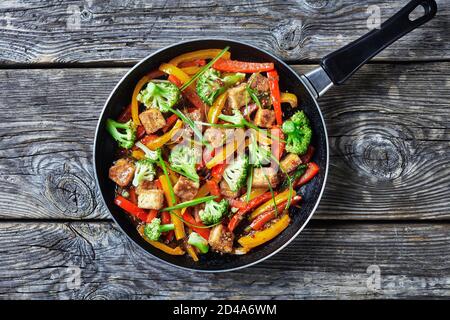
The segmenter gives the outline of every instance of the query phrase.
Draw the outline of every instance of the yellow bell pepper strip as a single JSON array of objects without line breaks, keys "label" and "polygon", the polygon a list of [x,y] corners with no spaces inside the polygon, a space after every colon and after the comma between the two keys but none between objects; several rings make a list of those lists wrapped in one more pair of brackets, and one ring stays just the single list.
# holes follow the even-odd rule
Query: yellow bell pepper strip
[{"label": "yellow bell pepper strip", "polygon": [[[212,59],[216,57],[222,50],[223,49],[206,49],[204,50],[200,50],[187,53],[178,56],[169,61],[169,64],[171,64],[177,67],[180,63],[199,59]],[[230,52],[227,52],[220,58],[225,59],[230,59]]]},{"label": "yellow bell pepper strip", "polygon": [[280,99],[281,101],[281,103],[288,103],[290,104],[292,108],[296,108],[298,105],[298,100],[296,95],[291,93],[281,93]]},{"label": "yellow bell pepper strip", "polygon": [[199,259],[195,250],[191,245],[187,244],[186,245],[186,250],[189,255],[190,255],[193,260],[193,261],[197,262]]},{"label": "yellow bell pepper strip", "polygon": [[194,199],[201,198],[207,196],[210,192],[207,184],[206,183],[202,185],[199,189]]},{"label": "yellow bell pepper strip", "polygon": [[172,139],[175,135],[181,128],[183,124],[182,120],[177,120],[177,121],[171,130],[170,130],[161,136],[150,141],[144,144],[151,150],[155,150],[161,147]]},{"label": "yellow bell pepper strip", "polygon": [[197,73],[199,70],[200,72],[201,67],[195,66],[188,66],[190,67],[186,67],[180,68],[182,71],[188,75],[193,75]]},{"label": "yellow bell pepper strip", "polygon": [[259,215],[264,212],[270,210],[274,208],[274,202],[276,206],[277,205],[288,200],[289,199],[290,189],[287,189],[279,194],[273,199],[271,199],[264,203],[259,207],[252,212],[250,216],[250,220],[254,219]]},{"label": "yellow bell pepper strip", "polygon": [[[179,216],[181,216],[180,210],[174,210],[173,214],[171,211],[171,220],[175,227],[175,236],[177,240],[183,239],[185,236],[185,232],[184,225],[181,219],[179,219]],[[160,175],[159,178],[166,200],[169,206],[171,206],[175,205],[174,201],[172,199],[171,195],[169,182],[165,175]]]},{"label": "yellow bell pepper strip", "polygon": [[168,254],[173,255],[184,255],[185,253],[183,249],[178,246],[174,248],[171,247],[165,244],[158,241],[154,241],[150,240],[145,236],[144,231],[144,227],[142,224],[138,229],[139,234],[143,237],[145,241],[146,241],[153,246],[159,249]]},{"label": "yellow bell pepper strip", "polygon": [[222,111],[224,107],[228,97],[228,92],[226,91],[218,97],[217,97],[212,106],[209,110],[208,115],[208,119],[209,123],[213,123],[214,124],[218,122],[218,118]]},{"label": "yellow bell pepper strip", "polygon": [[132,95],[131,108],[131,114],[133,122],[136,126],[140,125],[139,112],[139,107],[137,99],[137,97],[139,93],[145,84],[149,82],[152,79],[148,76],[143,76],[138,82],[135,87]]},{"label": "yellow bell pepper strip", "polygon": [[164,63],[160,65],[159,70],[169,75],[171,75],[175,76],[178,80],[184,84],[190,80],[190,77],[184,72],[179,68],[172,64],[171,64]]},{"label": "yellow bell pepper strip", "polygon": [[[251,200],[267,192],[269,190],[266,188],[252,188],[252,191],[251,189],[249,200]],[[246,193],[240,197],[241,202],[242,201],[246,201],[247,199],[247,195]]]},{"label": "yellow bell pepper strip", "polygon": [[284,214],[280,219],[264,230],[255,232],[254,234],[241,237],[238,241],[239,244],[245,248],[248,249],[254,248],[274,238],[280,234],[283,230],[287,228],[291,220],[288,214]]},{"label": "yellow bell pepper strip", "polygon": [[145,153],[141,150],[133,150],[131,154],[133,158],[137,160],[141,160],[145,158]]},{"label": "yellow bell pepper strip", "polygon": [[240,138],[245,138],[238,135],[236,135],[236,137],[240,140],[234,140],[232,145],[231,143],[230,143],[226,145],[209,161],[207,162],[205,166],[209,169],[213,168],[213,167],[226,161],[226,159],[233,155],[236,150],[242,145],[244,140],[247,147],[249,143],[249,139],[245,140],[246,139],[239,139]]}]

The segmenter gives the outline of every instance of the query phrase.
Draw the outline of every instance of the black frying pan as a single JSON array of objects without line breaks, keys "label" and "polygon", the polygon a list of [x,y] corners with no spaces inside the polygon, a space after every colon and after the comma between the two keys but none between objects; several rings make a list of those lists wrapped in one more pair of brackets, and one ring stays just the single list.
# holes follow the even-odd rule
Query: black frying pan
[{"label": "black frying pan", "polygon": [[[281,60],[270,53],[243,42],[220,39],[204,39],[179,43],[159,50],[147,57],[130,70],[115,87],[106,103],[97,126],[94,149],[94,162],[96,179],[104,201],[115,220],[127,236],[145,250],[157,258],[175,266],[193,270],[214,272],[235,270],[255,264],[278,252],[298,235],[316,210],[324,188],[328,169],[329,153],[326,127],[316,99],[334,84],[338,85],[344,82],[367,61],[395,41],[434,17],[438,8],[434,0],[413,0],[391,18],[382,24],[380,28],[373,30],[359,39],[323,58],[320,67],[305,75],[300,76]],[[114,159],[116,144],[110,137],[105,128],[106,118],[117,118],[123,107],[129,103],[134,86],[142,76],[178,55],[192,51],[210,48],[223,48],[229,45],[233,60],[263,62],[273,62],[280,76],[280,88],[296,94],[299,98],[301,108],[305,111],[312,123],[314,135],[312,144],[317,148],[313,160],[320,166],[321,172],[299,191],[303,196],[301,209],[291,208],[292,223],[285,231],[272,241],[254,249],[245,255],[222,255],[211,252],[201,256],[199,262],[193,262],[189,256],[171,256],[153,247],[143,240],[126,214],[113,203],[115,186],[108,176],[108,170]],[[424,15],[411,22],[409,15],[417,6],[423,6]],[[291,116],[288,109],[284,117]]]}]

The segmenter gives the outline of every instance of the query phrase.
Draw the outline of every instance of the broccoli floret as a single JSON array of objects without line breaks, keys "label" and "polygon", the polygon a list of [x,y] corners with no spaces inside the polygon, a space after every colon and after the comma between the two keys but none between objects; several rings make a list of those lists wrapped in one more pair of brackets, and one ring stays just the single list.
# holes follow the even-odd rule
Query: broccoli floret
[{"label": "broccoli floret", "polygon": [[161,234],[161,233],[166,232],[173,230],[174,230],[174,224],[167,224],[161,225],[161,220],[158,218],[154,218],[151,222],[146,224],[144,228],[144,233],[145,235],[149,240],[156,241],[158,240]]},{"label": "broccoli floret", "polygon": [[229,203],[226,199],[222,199],[219,203],[213,200],[211,200],[205,203],[205,208],[199,212],[199,214],[200,218],[205,225],[210,225],[215,224],[220,222],[222,218],[227,212],[229,207]]},{"label": "broccoli floret", "polygon": [[209,248],[208,241],[201,236],[197,233],[196,232],[192,232],[189,236],[188,240],[188,244],[189,244],[196,247],[200,252],[204,254],[208,252],[209,250]]},{"label": "broccoli floret", "polygon": [[282,127],[282,131],[287,135],[286,144],[286,151],[297,154],[305,154],[311,141],[312,135],[312,131],[309,120],[306,116],[303,111],[299,111],[292,116],[289,120],[283,123]]},{"label": "broccoli floret", "polygon": [[196,89],[199,96],[203,101],[209,105],[212,105],[216,98],[221,94],[228,88],[233,85],[245,79],[245,73],[236,73],[227,75],[223,77],[222,76],[221,72],[214,69],[209,69],[200,76],[197,83]]},{"label": "broccoli floret", "polygon": [[250,143],[249,146],[249,155],[250,163],[257,167],[270,163],[271,156],[271,152],[268,148],[267,146],[259,145],[256,141],[256,139],[252,138]]},{"label": "broccoli floret", "polygon": [[136,162],[136,166],[133,180],[132,182],[133,186],[137,187],[142,181],[147,180],[152,181],[154,178],[156,173],[154,165],[152,160],[148,159],[144,159]]},{"label": "broccoli floret", "polygon": [[138,141],[135,145],[141,149],[143,151],[144,151],[146,159],[148,159],[154,162],[158,161],[159,158],[161,154],[161,149],[151,150],[145,145],[142,142]]},{"label": "broccoli floret", "polygon": [[163,112],[168,112],[180,99],[181,94],[179,88],[175,85],[170,82],[166,81],[150,81],[147,85],[145,89],[141,90],[137,97],[137,100],[142,103],[148,108],[152,107],[157,109]]},{"label": "broccoli floret", "polygon": [[121,123],[111,119],[107,119],[106,124],[106,129],[111,135],[118,143],[120,147],[128,149],[133,147],[136,136],[136,127],[132,121],[132,119],[125,123]]},{"label": "broccoli floret", "polygon": [[230,164],[227,167],[224,171],[223,177],[227,183],[231,191],[236,192],[241,189],[244,185],[246,181],[247,176],[249,167],[249,159],[247,155],[240,155]]},{"label": "broccoli floret", "polygon": [[219,115],[219,119],[220,119],[233,124],[235,125],[239,125],[243,126],[247,124],[247,123],[244,117],[240,111],[236,109],[233,110],[233,115],[227,115],[221,114]]},{"label": "broccoli floret", "polygon": [[169,161],[172,169],[182,175],[194,181],[199,181],[199,177],[196,171],[197,156],[194,149],[186,145],[179,145],[172,149],[171,153],[169,157]]}]

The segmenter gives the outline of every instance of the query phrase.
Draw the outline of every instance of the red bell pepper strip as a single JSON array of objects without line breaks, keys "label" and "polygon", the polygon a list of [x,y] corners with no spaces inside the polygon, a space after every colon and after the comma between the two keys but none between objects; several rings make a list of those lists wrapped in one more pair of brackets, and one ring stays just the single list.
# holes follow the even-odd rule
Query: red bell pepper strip
[{"label": "red bell pepper strip", "polygon": [[[152,220],[157,217],[158,213],[158,210],[157,210],[151,209],[153,210],[150,210],[146,218],[146,223],[151,223]],[[170,224],[170,219],[169,222]]]},{"label": "red bell pepper strip", "polygon": [[272,148],[273,154],[276,158],[279,161],[285,149],[285,143],[280,140],[284,140],[284,134],[280,128],[276,127],[271,130],[271,135],[273,136],[272,141]]},{"label": "red bell pepper strip", "polygon": [[320,170],[319,166],[315,163],[313,162],[309,162],[307,166],[307,168],[305,172],[298,180],[294,182],[293,186],[296,187],[301,186],[305,184],[311,180],[319,171]]},{"label": "red bell pepper strip", "polygon": [[176,114],[172,114],[166,121],[166,125],[162,128],[162,130],[164,133],[168,131],[175,123],[178,119],[178,116]]},{"label": "red bell pepper strip", "polygon": [[[233,215],[228,224],[228,229],[232,232],[243,218],[245,214],[246,214],[256,207],[266,202],[271,199],[272,199],[272,195],[271,192],[267,192],[253,199],[247,204],[245,208],[241,209]],[[274,196],[278,195],[275,191]]]},{"label": "red bell pepper strip", "polygon": [[309,145],[309,146],[306,153],[304,155],[300,156],[301,161],[305,164],[310,162],[315,151],[315,148],[311,145]]},{"label": "red bell pepper strip", "polygon": [[210,233],[210,229],[206,228],[197,228],[194,226],[204,227],[203,223],[199,222],[196,222],[196,221],[188,211],[189,210],[186,210],[183,215],[183,219],[190,224],[187,226],[192,229],[192,230],[196,232],[205,239],[208,240],[209,238]]},{"label": "red bell pepper strip", "polygon": [[145,145],[151,141],[159,137],[156,135],[150,134],[152,135],[147,135],[143,137],[143,138],[139,141]]},{"label": "red bell pepper strip", "polygon": [[[197,108],[203,111],[204,113],[207,108],[207,107],[200,98],[196,92],[195,89],[190,86],[190,87],[185,88],[182,93],[182,95],[186,98]],[[183,86],[183,84],[179,79],[172,75],[169,75],[168,80],[174,84],[179,88]]]},{"label": "red bell pepper strip", "polygon": [[137,197],[135,187],[130,187],[129,192],[129,200],[133,203],[137,205],[138,201],[137,202]]},{"label": "red bell pepper strip", "polygon": [[214,195],[219,197],[221,196],[220,191],[220,189],[217,182],[214,180],[207,180],[206,183],[208,185],[208,189],[209,189],[211,195]]},{"label": "red bell pepper strip", "polygon": [[233,60],[218,59],[213,65],[212,67],[217,70],[227,72],[238,72],[249,73],[262,72],[269,71],[274,69],[274,63],[261,63],[245,62],[241,61]]},{"label": "red bell pepper strip", "polygon": [[118,122],[124,123],[130,120],[131,118],[131,104],[129,104],[122,112],[117,119]]},{"label": "red bell pepper strip", "polygon": [[137,128],[137,130],[136,135],[137,139],[141,139],[146,133],[145,128],[141,125],[140,124]]},{"label": "red bell pepper strip", "polygon": [[147,220],[148,213],[144,209],[140,208],[127,199],[121,196],[117,196],[114,201],[115,204],[131,215],[137,218],[143,222]]},{"label": "red bell pepper strip", "polygon": [[222,178],[224,172],[227,166],[227,164],[225,163],[221,163],[219,164],[218,164],[211,169],[211,173],[212,179],[214,179],[218,184]]},{"label": "red bell pepper strip", "polygon": [[270,91],[272,104],[274,108],[276,120],[278,125],[281,126],[282,124],[281,98],[279,86],[279,78],[278,74],[276,70],[272,70],[272,71],[267,72],[267,74],[269,82]]},{"label": "red bell pepper strip", "polygon": [[[164,211],[162,212],[161,213],[161,223],[164,224],[170,224],[171,222],[171,217],[169,212],[168,211]],[[165,240],[167,243],[172,241],[174,236],[174,231],[172,230],[171,231],[164,233],[165,239]]]},{"label": "red bell pepper strip", "polygon": [[[276,213],[277,211],[273,210],[271,210],[264,213],[263,213],[255,218],[250,225],[250,227],[254,230],[259,230],[268,222],[276,217]],[[293,197],[291,201],[291,205],[295,205],[299,203],[301,200],[301,196],[297,195]],[[281,203],[277,206],[278,212],[282,212],[285,208],[287,201]]]},{"label": "red bell pepper strip", "polygon": [[190,61],[186,61],[182,62],[177,66],[180,68],[196,66],[204,66],[206,64],[206,60],[204,59],[197,59]]}]

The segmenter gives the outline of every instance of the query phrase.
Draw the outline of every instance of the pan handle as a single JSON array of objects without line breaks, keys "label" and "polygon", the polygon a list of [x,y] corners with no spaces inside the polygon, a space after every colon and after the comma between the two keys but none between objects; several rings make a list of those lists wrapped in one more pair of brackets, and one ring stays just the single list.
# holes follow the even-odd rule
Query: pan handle
[{"label": "pan handle", "polygon": [[[312,87],[317,95],[320,96],[334,84],[338,85],[342,84],[364,64],[384,49],[394,42],[418,27],[432,19],[435,15],[437,11],[437,6],[435,0],[412,0],[398,12],[388,20],[381,24],[380,28],[373,30],[351,43],[340,49],[328,55],[321,60],[319,68],[305,75],[306,79]],[[420,6],[424,7],[424,13],[421,17],[411,20],[410,13]]]}]

